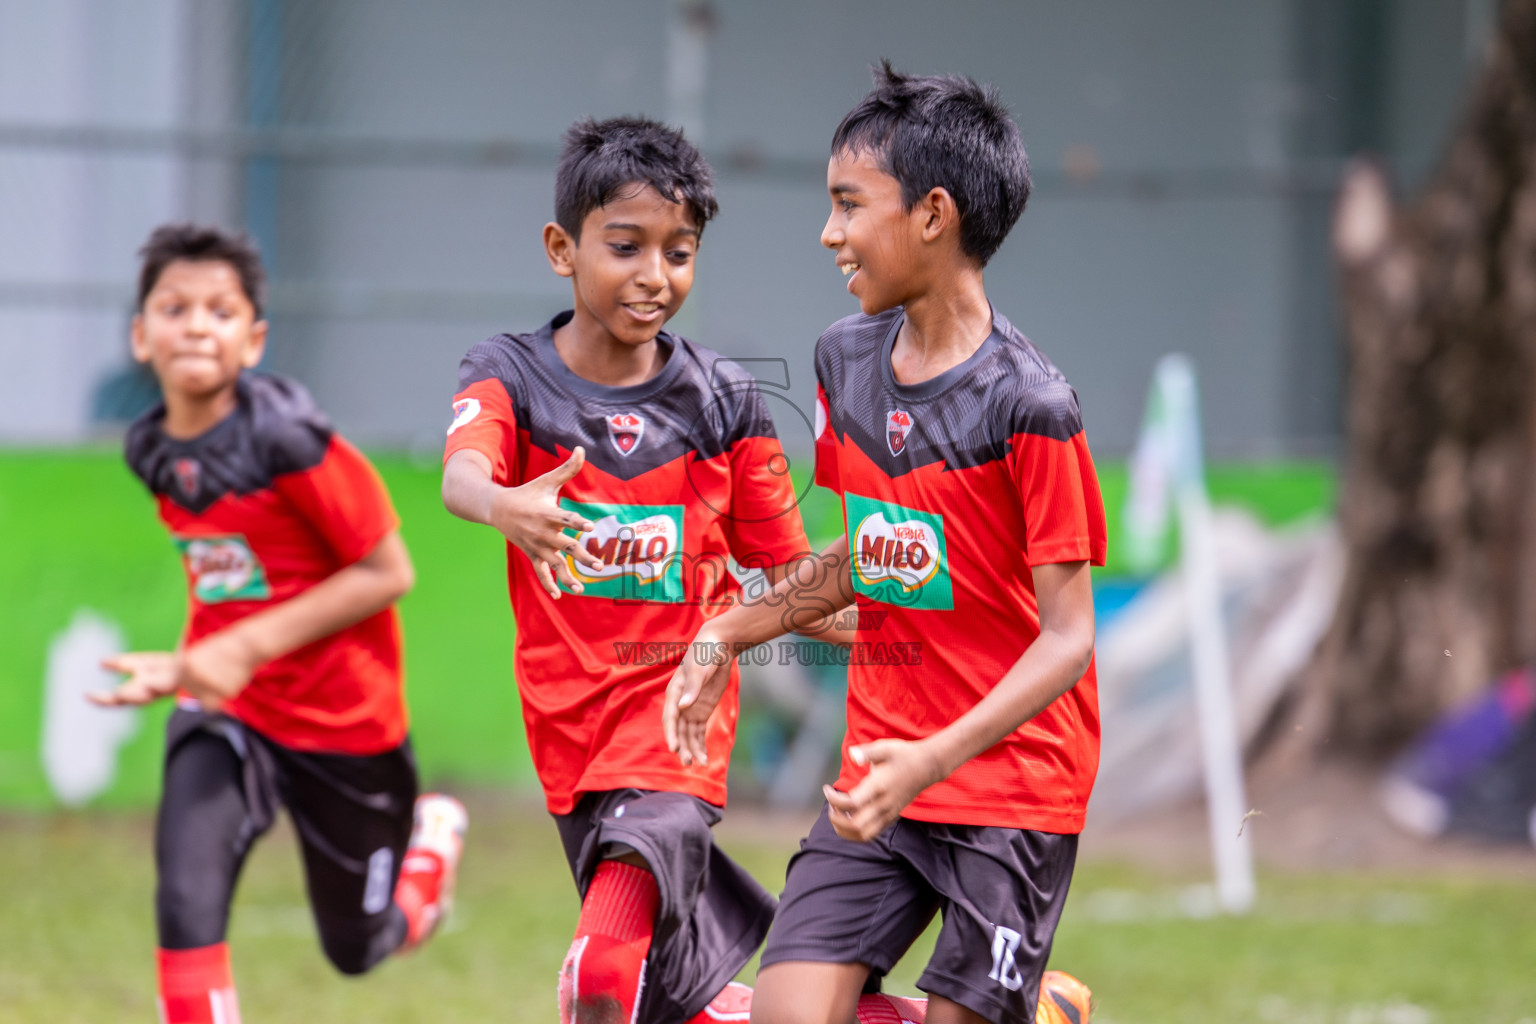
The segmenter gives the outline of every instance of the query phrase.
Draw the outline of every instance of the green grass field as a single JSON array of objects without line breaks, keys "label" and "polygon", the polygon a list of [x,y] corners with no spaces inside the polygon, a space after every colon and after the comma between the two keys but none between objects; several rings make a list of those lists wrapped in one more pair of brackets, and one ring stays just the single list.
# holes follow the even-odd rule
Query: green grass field
[{"label": "green grass field", "polygon": [[[1527,1024],[1536,1023],[1536,888],[1521,882],[1435,880],[1361,875],[1263,876],[1257,912],[1244,919],[1191,919],[1178,915],[1182,881],[1092,862],[1081,866],[1057,940],[1052,964],[1080,975],[1096,990],[1096,1024]],[[251,1023],[554,1021],[555,979],[578,909],[551,822],[536,805],[493,794],[471,799],[472,828],[459,890],[459,911],[449,929],[412,958],[388,962],[366,979],[346,979],[332,972],[319,951],[308,916],[292,836],[282,828],[257,847],[241,884],[230,937],[244,1018]],[[154,1020],[149,821],[143,813],[94,811],[84,814],[0,816],[0,898],[6,934],[0,942],[0,1020],[8,1024],[79,1024]],[[742,816],[721,825],[722,841],[775,892],[804,822]],[[921,940],[889,980],[887,991],[912,994],[932,936]]]}]

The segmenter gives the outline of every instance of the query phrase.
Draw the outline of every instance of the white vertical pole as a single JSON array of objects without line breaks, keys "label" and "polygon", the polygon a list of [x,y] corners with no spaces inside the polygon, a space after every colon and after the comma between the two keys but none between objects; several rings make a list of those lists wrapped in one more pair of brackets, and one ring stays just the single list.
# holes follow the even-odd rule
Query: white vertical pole
[{"label": "white vertical pole", "polygon": [[673,0],[668,27],[666,74],[667,82],[667,118],[681,128],[696,147],[702,147],[704,141],[708,54],[708,45],[715,15],[713,5],[707,0]]},{"label": "white vertical pole", "polygon": [[1195,377],[1188,358],[1175,354],[1163,358],[1157,369],[1157,386],[1167,407],[1166,428],[1177,435],[1176,503],[1180,522],[1182,571],[1190,621],[1192,657],[1212,848],[1216,871],[1218,900],[1228,914],[1250,910],[1256,896],[1251,844],[1242,824],[1246,813],[1242,758],[1231,691],[1230,665],[1221,606],[1209,500],[1204,481],[1202,444]]}]

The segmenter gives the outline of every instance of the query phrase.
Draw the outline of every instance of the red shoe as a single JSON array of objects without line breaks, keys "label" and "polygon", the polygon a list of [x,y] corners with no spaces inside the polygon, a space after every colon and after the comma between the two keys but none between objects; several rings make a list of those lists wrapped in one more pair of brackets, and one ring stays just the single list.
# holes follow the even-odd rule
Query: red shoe
[{"label": "red shoe", "polygon": [[1089,1024],[1092,997],[1089,988],[1075,977],[1060,971],[1049,970],[1042,976],[1035,1024]]},{"label": "red shoe", "polygon": [[396,888],[396,902],[406,911],[410,929],[401,952],[408,952],[418,947],[434,933],[451,911],[457,870],[467,829],[467,811],[457,799],[443,794],[424,794],[417,799],[414,810],[414,824]]}]

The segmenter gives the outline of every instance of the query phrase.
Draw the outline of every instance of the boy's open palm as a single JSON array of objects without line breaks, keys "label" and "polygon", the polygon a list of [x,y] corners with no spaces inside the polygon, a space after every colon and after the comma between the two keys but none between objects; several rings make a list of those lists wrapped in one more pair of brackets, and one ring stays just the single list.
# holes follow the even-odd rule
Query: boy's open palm
[{"label": "boy's open palm", "polygon": [[541,584],[552,599],[562,596],[556,580],[574,593],[580,593],[584,587],[572,575],[564,557],[568,552],[575,561],[592,569],[602,569],[603,563],[599,558],[579,546],[577,537],[563,531],[573,529],[580,533],[592,530],[593,524],[580,515],[559,506],[559,490],[579,472],[584,464],[584,448],[577,446],[567,461],[555,469],[519,486],[500,489],[492,504],[490,523],[530,559]]},{"label": "boy's open palm", "polygon": [[663,713],[663,729],[668,749],[677,755],[685,767],[697,762],[702,765],[708,765],[707,730],[708,723],[729,682],[732,659],[724,644],[713,643],[702,632],[685,652],[681,663],[669,682],[665,695]]}]

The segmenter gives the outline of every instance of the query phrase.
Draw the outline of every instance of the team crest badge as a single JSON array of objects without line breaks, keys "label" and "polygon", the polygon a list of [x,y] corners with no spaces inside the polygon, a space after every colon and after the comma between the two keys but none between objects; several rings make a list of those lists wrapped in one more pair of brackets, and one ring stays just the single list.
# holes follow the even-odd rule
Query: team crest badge
[{"label": "team crest badge", "polygon": [[482,408],[479,400],[472,397],[457,400],[453,405],[454,418],[446,431],[450,435],[463,426],[477,417]]},{"label": "team crest badge", "polygon": [[912,417],[908,412],[900,410],[893,410],[888,413],[886,421],[886,432],[888,447],[892,455],[899,455],[905,450],[907,438],[912,428]]},{"label": "team crest badge", "polygon": [[200,465],[197,460],[190,458],[177,458],[173,465],[173,469],[177,484],[183,496],[189,499],[195,498],[199,491],[200,483]]},{"label": "team crest badge", "polygon": [[607,417],[608,429],[612,444],[621,455],[627,457],[637,448],[644,434],[645,420],[635,413],[617,413]]}]

